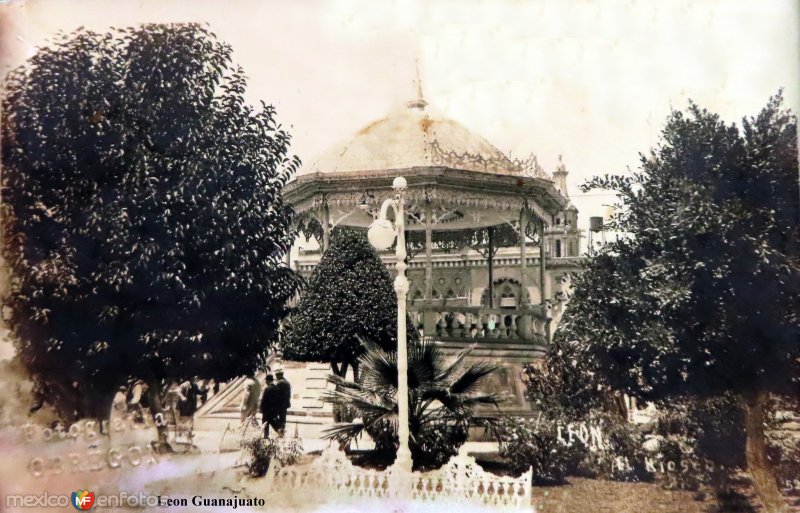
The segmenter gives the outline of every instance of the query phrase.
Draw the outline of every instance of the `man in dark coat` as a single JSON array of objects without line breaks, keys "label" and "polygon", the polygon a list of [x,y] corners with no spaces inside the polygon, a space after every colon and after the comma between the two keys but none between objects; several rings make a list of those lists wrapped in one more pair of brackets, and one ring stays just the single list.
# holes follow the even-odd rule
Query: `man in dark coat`
[{"label": "man in dark coat", "polygon": [[291,385],[284,377],[283,369],[278,369],[276,372],[277,381],[275,386],[279,389],[281,398],[280,417],[279,423],[280,425],[279,429],[282,433],[285,429],[287,413],[291,405]]},{"label": "man in dark coat", "polygon": [[280,415],[282,400],[280,391],[274,382],[274,378],[272,374],[267,374],[266,379],[266,385],[261,398],[260,410],[262,414],[262,421],[264,425],[264,437],[268,439],[269,431],[271,425],[276,431],[281,432],[280,423]]}]

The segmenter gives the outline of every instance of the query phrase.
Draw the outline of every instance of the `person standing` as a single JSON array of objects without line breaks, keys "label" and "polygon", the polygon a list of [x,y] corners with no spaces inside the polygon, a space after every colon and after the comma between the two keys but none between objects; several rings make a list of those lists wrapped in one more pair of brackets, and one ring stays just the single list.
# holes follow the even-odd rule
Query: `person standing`
[{"label": "person standing", "polygon": [[112,429],[118,429],[117,425],[126,419],[128,414],[127,395],[127,387],[123,385],[118,387],[118,390],[112,400],[112,404],[109,416],[109,423],[112,427]]},{"label": "person standing", "polygon": [[284,373],[283,369],[278,369],[276,372],[276,386],[280,392],[279,429],[282,435],[285,430],[287,413],[291,405],[291,385],[284,377]]},{"label": "person standing", "polygon": [[181,385],[174,381],[170,381],[167,385],[167,389],[164,404],[165,402],[164,413],[166,422],[171,425],[177,425],[180,420],[180,406],[186,399],[181,390]]},{"label": "person standing", "polygon": [[269,434],[269,427],[272,426],[277,432],[282,433],[280,425],[282,399],[280,390],[274,382],[274,378],[272,374],[266,375],[266,385],[261,400],[260,408],[262,415],[262,419],[264,426],[264,438],[268,438]]},{"label": "person standing", "polygon": [[129,412],[132,413],[135,422],[140,423],[147,423],[152,420],[152,415],[149,409],[149,387],[148,383],[141,380],[138,380],[132,389],[131,398],[128,405]]},{"label": "person standing", "polygon": [[210,388],[208,380],[204,379],[201,383],[203,384],[198,384],[199,392],[200,405],[201,407],[207,402]]},{"label": "person standing", "polygon": [[255,417],[258,410],[259,403],[259,399],[261,395],[261,387],[253,372],[250,372],[247,376],[244,384],[245,392],[241,406],[241,421],[244,422],[249,417]]},{"label": "person standing", "polygon": [[181,385],[181,393],[185,399],[180,404],[180,412],[182,417],[192,417],[197,410],[197,403],[200,392],[196,378],[193,380],[186,380]]}]

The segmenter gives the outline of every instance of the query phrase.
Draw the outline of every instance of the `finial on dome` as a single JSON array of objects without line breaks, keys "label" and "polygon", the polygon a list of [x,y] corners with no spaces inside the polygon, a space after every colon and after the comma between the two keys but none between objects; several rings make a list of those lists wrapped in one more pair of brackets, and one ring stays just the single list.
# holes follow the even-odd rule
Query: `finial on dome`
[{"label": "finial on dome", "polygon": [[408,108],[415,108],[420,110],[424,110],[427,105],[427,103],[423,96],[421,80],[419,70],[419,61],[417,58],[416,67],[416,74],[417,96],[416,100],[412,100],[407,103]]},{"label": "finial on dome", "polygon": [[555,173],[562,173],[567,174],[566,166],[563,162],[563,155],[559,155],[558,158],[558,164]]}]

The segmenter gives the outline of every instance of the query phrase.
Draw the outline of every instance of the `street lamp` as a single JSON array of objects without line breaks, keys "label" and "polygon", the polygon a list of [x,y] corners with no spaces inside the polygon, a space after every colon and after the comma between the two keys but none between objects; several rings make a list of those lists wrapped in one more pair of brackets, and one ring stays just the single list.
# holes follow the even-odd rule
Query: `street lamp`
[{"label": "street lamp", "polygon": [[[407,376],[408,366],[406,322],[406,301],[409,285],[405,272],[407,266],[405,262],[406,254],[404,231],[404,201],[407,185],[405,178],[396,176],[391,185],[395,192],[394,198],[388,198],[382,204],[379,216],[369,227],[368,238],[370,244],[378,250],[387,250],[397,237],[396,250],[395,249],[397,274],[394,281],[394,287],[397,298],[397,317],[398,415],[398,426],[399,446],[395,463],[395,467],[410,473],[412,468],[412,461],[409,446],[409,407],[408,400],[409,394]],[[387,211],[390,206],[396,215],[394,223],[387,219]]]}]

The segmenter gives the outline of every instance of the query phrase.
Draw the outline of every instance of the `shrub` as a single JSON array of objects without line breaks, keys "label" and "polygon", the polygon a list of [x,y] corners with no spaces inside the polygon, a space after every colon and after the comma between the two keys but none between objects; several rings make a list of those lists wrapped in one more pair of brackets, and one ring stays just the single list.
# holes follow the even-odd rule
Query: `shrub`
[{"label": "shrub", "polygon": [[701,400],[696,399],[657,404],[658,414],[655,431],[661,436],[679,435],[684,437],[687,444],[691,446],[699,458],[706,459],[712,464],[732,469],[745,467],[745,437],[743,413],[738,400],[734,397],[727,395],[717,398]]},{"label": "shrub", "polygon": [[[436,422],[422,426],[420,430],[412,435],[409,445],[415,469],[422,471],[438,468],[458,453],[459,448],[465,443],[468,437],[468,426],[466,422],[455,423],[445,422]],[[375,443],[379,460],[389,462],[393,459],[399,445],[398,437],[394,429],[389,425],[380,427],[372,426],[366,429]]]},{"label": "shrub", "polygon": [[735,397],[726,395],[717,398],[676,401],[658,405],[658,418],[654,429],[660,441],[658,451],[653,457],[657,480],[665,488],[674,489],[697,490],[702,484],[725,488],[737,469],[745,468],[745,435],[742,410]]},{"label": "shrub", "polygon": [[[567,475],[622,481],[648,481],[653,478],[646,468],[645,452],[642,446],[643,436],[634,426],[615,415],[604,413],[593,413],[586,417],[576,419],[557,409],[529,419],[505,417],[499,425],[500,453],[512,471],[520,473],[533,466],[534,479],[543,484],[563,482]],[[588,431],[591,435],[585,440],[569,435],[570,430],[578,431],[578,425],[585,436]]]},{"label": "shrub", "polygon": [[468,440],[468,429],[465,423],[453,424],[431,425],[423,431],[417,443],[413,445],[412,456],[420,469],[438,468],[447,462],[452,456],[456,455],[460,447]]},{"label": "shrub", "polygon": [[273,459],[282,466],[295,464],[303,451],[302,443],[299,438],[257,438],[243,442],[243,447],[249,455],[249,459],[246,465],[249,474],[254,477],[262,477],[267,473],[270,463]]},{"label": "shrub", "polygon": [[535,418],[504,417],[499,423],[498,430],[500,441],[500,453],[514,473],[520,474],[532,467],[534,480],[540,483],[556,482],[561,484],[567,474],[574,473],[587,450],[576,443],[569,447],[559,437],[558,428],[560,424],[558,419],[548,418],[542,415]]},{"label": "shrub", "polygon": [[602,431],[604,444],[602,450],[588,451],[579,468],[579,472],[586,476],[610,480],[631,482],[648,481],[653,479],[646,467],[646,452],[642,446],[644,439],[642,434],[637,427],[616,415],[598,412],[593,412],[584,420],[590,425],[598,427]]}]

